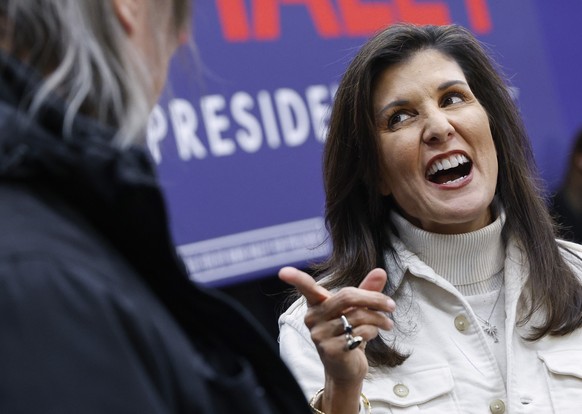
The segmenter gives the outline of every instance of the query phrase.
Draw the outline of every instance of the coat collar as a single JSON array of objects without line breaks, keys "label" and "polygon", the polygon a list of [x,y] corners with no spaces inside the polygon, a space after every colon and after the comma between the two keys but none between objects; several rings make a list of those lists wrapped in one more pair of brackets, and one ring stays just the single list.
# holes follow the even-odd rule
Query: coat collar
[{"label": "coat collar", "polygon": [[[456,288],[445,279],[438,275],[415,254],[408,250],[402,241],[396,235],[391,235],[391,239],[393,250],[386,251],[384,256],[386,264],[386,268],[390,282],[390,287],[387,294],[392,297],[401,286],[406,275],[409,274],[414,277],[418,277],[424,279],[449,291],[459,294]],[[507,300],[512,299],[517,300],[527,279],[528,269],[525,253],[516,240],[510,239],[506,245],[505,270],[505,281]],[[508,279],[507,275],[511,275]]]}]

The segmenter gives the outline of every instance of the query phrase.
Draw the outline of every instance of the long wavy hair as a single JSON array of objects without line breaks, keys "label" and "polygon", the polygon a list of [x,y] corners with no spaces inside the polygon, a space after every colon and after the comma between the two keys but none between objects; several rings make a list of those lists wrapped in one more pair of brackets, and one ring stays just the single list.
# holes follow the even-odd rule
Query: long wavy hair
[{"label": "long wavy hair", "polygon": [[[406,60],[419,51],[434,49],[452,58],[460,65],[471,89],[487,113],[498,158],[499,170],[496,194],[505,209],[507,218],[502,235],[504,240],[515,239],[524,250],[531,269],[525,292],[526,308],[519,323],[524,324],[540,309],[547,315],[545,321],[533,328],[528,340],[537,340],[547,335],[564,335],[582,326],[582,286],[563,259],[556,244],[554,224],[549,214],[538,180],[532,150],[517,107],[497,66],[485,49],[470,32],[459,26],[418,26],[398,23],[378,33],[361,48],[349,66],[339,85],[332,110],[323,163],[326,198],[326,223],[334,248],[328,260],[316,268],[318,275],[330,275],[326,287],[357,286],[372,268],[385,266],[384,253],[393,251],[389,236],[392,229],[389,212],[394,206],[392,199],[379,194],[381,171],[380,148],[372,101],[373,91],[379,75],[389,67]],[[397,366],[407,357],[377,338],[365,348],[371,366]]]},{"label": "long wavy hair", "polygon": [[[141,56],[130,43],[116,15],[110,0],[0,0],[0,46],[11,55],[26,62],[43,76],[43,83],[30,99],[29,110],[33,113],[38,110],[49,96],[56,94],[65,100],[66,107],[64,135],[68,136],[76,113],[85,113],[118,130],[113,143],[122,149],[143,140],[152,98],[148,95],[153,79]],[[176,29],[176,36],[187,27],[191,19],[190,0],[166,0],[173,3],[173,25]],[[159,51],[162,47],[161,38],[156,31],[156,22],[152,21],[152,37]],[[147,6],[155,8],[161,0],[146,0]]]}]

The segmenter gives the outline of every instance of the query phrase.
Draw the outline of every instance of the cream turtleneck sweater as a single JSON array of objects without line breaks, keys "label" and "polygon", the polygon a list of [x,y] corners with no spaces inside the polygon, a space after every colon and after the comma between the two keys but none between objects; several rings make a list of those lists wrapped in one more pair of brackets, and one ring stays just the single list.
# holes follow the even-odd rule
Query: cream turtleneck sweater
[{"label": "cream turtleneck sweater", "polygon": [[415,254],[438,274],[447,280],[463,294],[484,326],[486,321],[497,328],[498,343],[490,336],[489,344],[498,362],[501,371],[505,377],[506,367],[505,334],[505,313],[503,285],[503,271],[505,256],[505,247],[501,237],[501,233],[505,220],[505,215],[502,209],[493,223],[477,231],[461,234],[440,234],[427,232],[413,225],[396,212],[391,211],[391,217],[400,238],[410,251]]}]

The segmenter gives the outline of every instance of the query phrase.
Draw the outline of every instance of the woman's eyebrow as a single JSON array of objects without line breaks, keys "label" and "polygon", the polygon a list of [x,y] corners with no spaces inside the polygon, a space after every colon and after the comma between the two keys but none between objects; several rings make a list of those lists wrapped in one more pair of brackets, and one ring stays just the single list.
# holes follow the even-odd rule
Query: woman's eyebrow
[{"label": "woman's eyebrow", "polygon": [[465,86],[469,86],[468,85],[465,81],[459,80],[451,80],[443,83],[438,86],[437,90],[440,91],[444,90],[454,85],[461,84]]},{"label": "woman's eyebrow", "polygon": [[[377,116],[389,109],[393,107],[403,106],[408,104],[411,102],[408,100],[396,100],[389,103],[376,112],[376,116]],[[460,84],[465,86],[469,86],[465,81],[461,80],[451,80],[441,83],[437,88],[438,91],[446,90],[448,88],[452,86]]]},{"label": "woman's eyebrow", "polygon": [[380,115],[380,114],[393,107],[403,106],[409,104],[410,101],[408,100],[396,100],[389,103],[376,112],[376,115]]}]

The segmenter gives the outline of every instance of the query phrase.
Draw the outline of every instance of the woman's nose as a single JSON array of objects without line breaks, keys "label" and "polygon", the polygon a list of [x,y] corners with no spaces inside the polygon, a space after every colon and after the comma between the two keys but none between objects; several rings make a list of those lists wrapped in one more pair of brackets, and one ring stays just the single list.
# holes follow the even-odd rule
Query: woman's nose
[{"label": "woman's nose", "polygon": [[440,108],[429,111],[426,115],[425,126],[422,135],[423,141],[428,144],[444,142],[451,137],[455,130],[446,113]]}]

